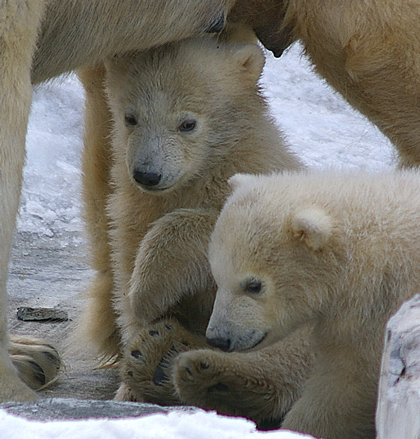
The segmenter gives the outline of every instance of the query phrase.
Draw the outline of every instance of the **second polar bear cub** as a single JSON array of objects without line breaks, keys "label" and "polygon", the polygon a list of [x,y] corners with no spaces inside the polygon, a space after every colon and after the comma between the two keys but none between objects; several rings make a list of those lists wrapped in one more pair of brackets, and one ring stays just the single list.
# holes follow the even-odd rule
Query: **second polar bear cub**
[{"label": "second polar bear cub", "polygon": [[314,324],[313,339],[316,356],[313,374],[306,384],[302,395],[285,418],[282,427],[330,439],[365,439],[374,437],[374,416],[381,357],[386,322],[402,303],[418,292],[420,281],[420,175],[419,171],[387,172],[379,175],[360,172],[346,174],[329,171],[316,173],[305,172],[268,176],[236,176],[229,180],[234,189],[217,222],[211,240],[209,257],[214,277],[218,287],[214,308],[207,331],[208,342],[227,351],[240,351],[270,345],[308,323]]}]

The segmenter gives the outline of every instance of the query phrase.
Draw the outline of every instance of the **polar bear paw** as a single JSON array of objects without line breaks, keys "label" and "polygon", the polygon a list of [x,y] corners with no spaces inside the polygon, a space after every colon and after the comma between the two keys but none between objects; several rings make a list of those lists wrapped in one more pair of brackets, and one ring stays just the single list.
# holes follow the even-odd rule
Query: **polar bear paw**
[{"label": "polar bear paw", "polygon": [[174,361],[178,354],[189,350],[201,348],[206,345],[204,339],[187,331],[176,320],[164,320],[140,330],[126,345],[120,365],[120,371],[123,381],[116,395],[115,400],[126,401],[150,402],[165,405],[180,405],[181,401],[175,391],[171,377]]},{"label": "polar bear paw", "polygon": [[237,396],[233,390],[239,386],[243,388],[244,381],[235,375],[233,371],[223,366],[219,352],[214,351],[207,349],[202,349],[180,355],[176,360],[173,371],[173,379],[176,390],[182,400],[209,409],[218,409],[223,405],[229,404],[229,400],[236,404],[238,403]]},{"label": "polar bear paw", "polygon": [[41,340],[28,337],[16,336],[11,336],[8,350],[12,361],[18,372],[20,379],[33,390],[40,390],[55,382],[58,377],[59,372],[62,367],[61,359],[57,349],[47,342]]},{"label": "polar bear paw", "polygon": [[274,414],[273,408],[269,406],[274,404],[275,396],[272,389],[267,388],[255,375],[246,370],[249,358],[240,354],[228,354],[216,350],[202,349],[184,353],[178,356],[174,364],[172,377],[175,389],[181,401],[186,404],[193,405],[209,410],[216,410],[221,414],[237,416],[244,416],[255,421],[261,429],[279,428],[283,414]]}]

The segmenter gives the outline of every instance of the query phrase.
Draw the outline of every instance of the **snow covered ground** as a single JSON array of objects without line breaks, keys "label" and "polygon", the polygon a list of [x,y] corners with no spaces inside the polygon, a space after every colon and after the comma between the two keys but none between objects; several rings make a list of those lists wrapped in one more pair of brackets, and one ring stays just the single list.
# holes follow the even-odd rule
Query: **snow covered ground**
[{"label": "snow covered ground", "polygon": [[0,437],[6,439],[120,439],[270,439],[298,439],[311,438],[311,436],[285,431],[258,432],[253,423],[244,419],[223,417],[213,413],[207,413],[200,410],[192,414],[176,412],[165,414],[157,414],[135,419],[109,420],[63,421],[54,421],[46,423],[30,421],[0,412]]},{"label": "snow covered ground", "polygon": [[[80,217],[80,160],[82,124],[83,91],[75,76],[71,75],[47,85],[39,86],[35,93],[28,135],[28,153],[18,230],[20,234],[28,233],[42,240],[58,239],[63,247],[84,242],[82,221]],[[353,110],[322,81],[312,73],[306,59],[301,56],[299,46],[294,46],[279,60],[268,56],[263,82],[272,107],[273,115],[284,130],[293,148],[309,167],[313,168],[337,166],[345,168],[364,168],[378,171],[395,166],[395,154],[388,141],[364,118]],[[113,438],[218,439],[252,438],[287,439],[305,436],[284,432],[257,432],[253,424],[244,420],[226,418],[210,413],[154,415],[134,420],[105,420],[44,423],[24,420],[0,411],[0,438],[12,439],[26,437],[37,438],[94,438],[109,439]]]}]

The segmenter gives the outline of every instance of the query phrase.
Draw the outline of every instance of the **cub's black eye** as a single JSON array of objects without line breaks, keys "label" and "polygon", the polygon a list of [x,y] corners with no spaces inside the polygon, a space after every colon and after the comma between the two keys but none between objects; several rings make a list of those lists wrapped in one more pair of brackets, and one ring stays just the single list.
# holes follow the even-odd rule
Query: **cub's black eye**
[{"label": "cub's black eye", "polygon": [[134,126],[138,124],[137,120],[135,116],[131,114],[126,114],[124,118],[126,126]]},{"label": "cub's black eye", "polygon": [[262,290],[263,286],[261,281],[255,278],[251,278],[244,282],[243,281],[243,286],[242,284],[244,290],[249,293],[256,294],[260,293]]},{"label": "cub's black eye", "polygon": [[197,122],[193,119],[189,119],[191,120],[186,120],[181,123],[178,128],[180,132],[189,132],[195,129]]}]

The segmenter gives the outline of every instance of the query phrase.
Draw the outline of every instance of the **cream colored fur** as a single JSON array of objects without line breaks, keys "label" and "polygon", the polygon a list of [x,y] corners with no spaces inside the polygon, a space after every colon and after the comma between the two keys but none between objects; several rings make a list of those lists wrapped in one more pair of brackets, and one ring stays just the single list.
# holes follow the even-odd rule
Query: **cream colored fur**
[{"label": "cream colored fur", "polygon": [[[20,385],[6,351],[7,335],[5,312],[7,267],[19,197],[24,156],[24,143],[31,92],[30,82],[37,83],[69,70],[88,65],[95,69],[95,65],[110,54],[148,47],[187,36],[214,27],[226,9],[224,0],[140,1],[101,2],[82,0],[67,2],[55,0],[13,0],[0,5],[0,171],[2,178],[0,185],[0,390],[0,400],[32,398],[36,396]],[[370,0],[363,2],[328,0],[238,0],[230,16],[231,20],[246,23],[256,30],[258,36],[267,47],[279,54],[293,41],[301,39],[318,72],[356,108],[370,118],[396,145],[403,165],[411,166],[419,164],[419,115],[418,111],[419,89],[419,1]],[[93,103],[98,115],[107,113],[98,103]],[[106,237],[106,227],[102,230],[97,226],[97,237]],[[109,190],[103,181],[99,198]],[[32,57],[38,35],[38,47],[32,67]],[[98,212],[99,224],[106,224],[105,217]],[[108,263],[105,263],[106,276],[110,276]],[[105,175],[110,164],[103,162]],[[109,120],[100,119],[106,125]],[[107,336],[113,337],[111,330]]]},{"label": "cream colored fur", "polygon": [[306,172],[267,176],[237,175],[230,180],[235,190],[227,202],[216,224],[210,244],[209,257],[213,274],[218,287],[214,308],[207,331],[209,342],[228,351],[246,351],[253,348],[265,348],[307,324],[313,324],[312,340],[316,356],[314,370],[300,398],[286,416],[282,427],[330,439],[375,438],[374,417],[381,356],[386,322],[402,303],[418,292],[420,280],[420,230],[418,226],[420,211],[420,173],[416,171],[387,172],[382,175],[361,172],[349,173],[326,171],[317,173]]},{"label": "cream colored fur", "polygon": [[[417,27],[415,2],[410,4],[413,9],[409,11],[406,3],[374,0],[369,0],[360,4],[348,1],[329,0],[321,2],[298,0],[238,0],[229,15],[230,21],[253,28],[264,45],[278,55],[295,40],[301,40],[318,71],[357,108],[369,117],[397,144],[403,164],[416,165],[418,110],[412,103],[418,93],[417,62],[409,62],[418,58],[417,32],[410,32]],[[86,130],[85,177],[88,181],[85,185],[86,215],[91,234],[93,261],[98,273],[92,285],[90,306],[101,306],[103,321],[114,322],[113,312],[108,305],[112,283],[111,264],[107,247],[109,226],[105,214],[104,200],[111,190],[108,186],[110,164],[106,156],[110,126],[103,85],[103,70],[99,67],[83,72],[82,79],[85,85],[90,83],[91,91],[87,97]],[[110,356],[119,352],[117,332],[114,325],[109,325],[105,331],[99,318],[92,321],[87,318],[85,322],[86,333],[99,354]],[[353,54],[344,43],[351,41],[363,49]],[[101,157],[101,166],[97,167],[90,157]],[[95,303],[100,295],[104,293],[103,300]],[[355,76],[357,65],[360,74]],[[392,49],[392,56],[386,51]],[[350,72],[347,66],[354,66]],[[386,34],[386,29],[393,30]],[[387,34],[386,41],[382,37]],[[360,75],[363,70],[368,72]]]},{"label": "cream colored fur", "polygon": [[92,65],[113,54],[135,49],[139,50],[207,31],[220,30],[225,15],[231,5],[227,0],[186,0],[178,1],[148,0],[136,1],[132,0],[118,1],[77,0],[69,2],[58,0],[11,0],[0,3],[0,247],[0,401],[13,399],[20,400],[34,399],[36,395],[20,382],[7,350],[8,342],[6,317],[7,301],[6,285],[8,262],[19,199],[25,150],[25,135],[31,99],[31,83],[37,83],[62,73],[88,64]]}]

